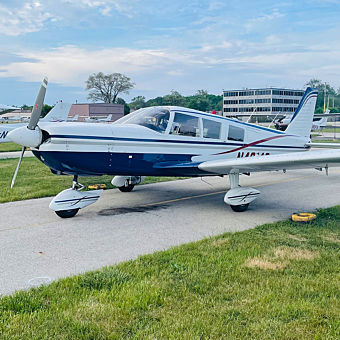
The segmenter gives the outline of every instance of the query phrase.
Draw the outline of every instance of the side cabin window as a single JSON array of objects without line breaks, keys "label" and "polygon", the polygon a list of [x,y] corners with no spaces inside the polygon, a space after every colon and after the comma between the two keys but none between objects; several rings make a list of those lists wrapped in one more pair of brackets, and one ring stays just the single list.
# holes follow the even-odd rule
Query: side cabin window
[{"label": "side cabin window", "polygon": [[213,120],[206,119],[202,119],[203,123],[203,137],[206,138],[220,139],[221,127],[221,123],[217,122]]},{"label": "side cabin window", "polygon": [[229,125],[228,140],[236,141],[240,141],[243,142],[244,140],[244,136],[245,132],[243,128],[238,127],[231,125]]},{"label": "side cabin window", "polygon": [[175,114],[172,126],[170,132],[170,134],[194,137],[200,137],[199,121],[198,117],[188,115],[180,113],[175,113]]}]

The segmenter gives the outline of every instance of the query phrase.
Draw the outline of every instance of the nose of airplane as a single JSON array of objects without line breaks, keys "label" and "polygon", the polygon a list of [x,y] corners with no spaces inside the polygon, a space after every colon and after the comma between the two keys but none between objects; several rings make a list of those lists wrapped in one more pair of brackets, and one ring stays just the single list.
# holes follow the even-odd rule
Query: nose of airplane
[{"label": "nose of airplane", "polygon": [[33,130],[31,130],[24,126],[13,130],[8,133],[8,138],[13,142],[20,145],[27,147],[37,147],[41,144],[42,138],[42,133],[39,127],[37,127]]}]

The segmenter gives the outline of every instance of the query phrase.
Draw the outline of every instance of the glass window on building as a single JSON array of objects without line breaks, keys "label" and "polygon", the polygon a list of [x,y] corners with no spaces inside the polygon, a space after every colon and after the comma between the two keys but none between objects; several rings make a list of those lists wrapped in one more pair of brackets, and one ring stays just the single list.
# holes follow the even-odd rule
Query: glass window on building
[{"label": "glass window on building", "polygon": [[221,125],[222,124],[213,120],[203,119],[203,137],[206,138],[220,139]]},{"label": "glass window on building", "polygon": [[225,92],[224,95],[226,97],[231,97],[238,96],[238,92],[231,91],[229,92]]},{"label": "glass window on building", "polygon": [[171,129],[170,134],[186,136],[195,137],[200,137],[199,121],[198,117],[196,117],[180,113],[175,113],[175,115],[173,123]]},{"label": "glass window on building", "polygon": [[231,125],[229,125],[228,138],[228,140],[236,141],[240,141],[243,142],[244,140],[245,129],[241,128]]}]

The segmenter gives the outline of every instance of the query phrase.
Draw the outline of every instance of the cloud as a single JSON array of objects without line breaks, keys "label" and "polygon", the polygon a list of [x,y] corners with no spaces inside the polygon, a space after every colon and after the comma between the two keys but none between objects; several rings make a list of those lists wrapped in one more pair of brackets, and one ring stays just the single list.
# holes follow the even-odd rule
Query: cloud
[{"label": "cloud", "polygon": [[82,8],[98,9],[101,14],[106,16],[110,15],[112,10],[115,10],[120,13],[132,17],[132,13],[134,12],[134,6],[135,1],[131,0],[130,1],[118,0],[63,0],[64,3],[77,7],[78,6],[84,7]]},{"label": "cloud", "polygon": [[58,19],[45,10],[41,3],[37,1],[25,2],[21,7],[12,9],[3,5],[0,5],[0,34],[11,36],[16,36],[27,33],[39,31],[44,25],[48,20],[56,20]]},{"label": "cloud", "polygon": [[190,82],[199,75],[211,73],[221,73],[220,88],[224,87],[222,74],[238,73],[240,78],[246,79],[248,73],[257,73],[269,78],[292,77],[311,77],[316,74],[321,77],[324,75],[333,79],[340,76],[340,69],[338,60],[340,60],[340,49],[328,46],[327,43],[309,44],[307,48],[303,46],[299,49],[297,43],[291,42],[290,46],[285,45],[282,49],[279,37],[270,35],[262,41],[257,43],[244,41],[225,41],[220,44],[204,45],[200,48],[181,50],[181,54],[171,49],[145,49],[121,48],[87,49],[69,45],[47,50],[37,50],[25,51],[17,53],[17,61],[0,66],[0,78],[16,77],[24,81],[40,81],[46,74],[52,82],[67,86],[83,86],[84,82],[91,73],[100,71],[106,73],[120,72],[149,83],[150,87],[157,86],[154,82],[154,78],[169,77]]},{"label": "cloud", "polygon": [[[64,25],[70,25],[74,19],[80,17],[84,20],[88,16],[94,15],[109,16],[115,11],[126,16],[131,18],[134,13],[134,4],[136,0],[131,0],[128,2],[121,0],[63,0],[62,5],[50,0],[41,1],[33,0],[24,2],[21,6],[15,6],[15,3],[6,5],[0,3],[0,35],[15,36],[39,31],[49,22],[63,22]],[[80,14],[80,10],[85,11]]]},{"label": "cloud", "polygon": [[150,73],[158,70],[166,68],[171,69],[173,65],[195,63],[200,61],[191,60],[191,56],[184,53],[179,54],[164,50],[141,50],[125,48],[113,48],[90,51],[74,46],[65,46],[45,51],[47,50],[40,50],[18,53],[18,55],[24,60],[11,63],[4,66],[0,66],[0,77],[17,77],[25,81],[39,81],[45,74],[54,82],[66,85],[82,85],[89,74],[101,71],[105,73],[109,73],[118,72],[130,74]]},{"label": "cloud", "polygon": [[272,22],[272,21],[285,16],[285,15],[281,13],[278,9],[273,9],[272,13],[268,14],[265,14],[261,16],[255,17],[249,20],[248,21],[245,25],[245,28],[249,31],[250,31],[261,25],[267,24],[268,22]]}]

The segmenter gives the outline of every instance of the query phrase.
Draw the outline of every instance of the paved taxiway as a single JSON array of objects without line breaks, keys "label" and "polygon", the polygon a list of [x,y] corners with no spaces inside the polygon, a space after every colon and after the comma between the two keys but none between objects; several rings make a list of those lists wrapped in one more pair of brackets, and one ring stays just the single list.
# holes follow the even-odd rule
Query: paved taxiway
[{"label": "paved taxiway", "polygon": [[72,219],[60,219],[48,207],[51,198],[47,198],[0,204],[0,294],[6,294],[70,275],[112,264],[176,245],[229,231],[238,231],[254,227],[261,224],[286,218],[294,211],[309,211],[319,207],[326,207],[340,204],[340,168],[333,168],[328,177],[324,173],[313,170],[253,174],[249,177],[241,175],[241,185],[248,185],[258,188],[262,194],[256,201],[251,204],[249,210],[243,213],[235,213],[222,202],[228,178],[216,177],[200,179],[201,178],[137,186],[132,193],[122,193],[117,190],[107,190],[96,204],[82,210]]},{"label": "paved taxiway", "polygon": [[[0,152],[0,159],[4,159],[19,158],[21,154],[21,151],[15,151],[13,152]],[[33,157],[33,153],[30,151],[26,151],[24,155],[24,157]]]}]

